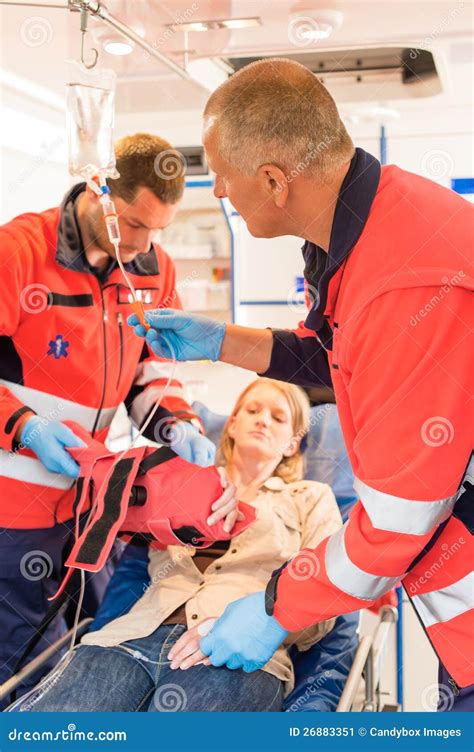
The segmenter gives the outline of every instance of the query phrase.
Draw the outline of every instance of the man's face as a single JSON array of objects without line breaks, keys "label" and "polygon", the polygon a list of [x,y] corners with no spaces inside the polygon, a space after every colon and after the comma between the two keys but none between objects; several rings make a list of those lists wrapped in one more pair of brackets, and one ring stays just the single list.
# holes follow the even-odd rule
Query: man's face
[{"label": "man's face", "polygon": [[[158,241],[160,232],[172,222],[179,208],[179,203],[173,204],[163,203],[149,188],[141,186],[137,191],[135,198],[131,204],[118,196],[112,196],[118,217],[121,237],[120,252],[123,263],[129,263],[139,254],[147,253],[150,249],[152,243]],[[95,195],[91,201],[89,216],[90,228],[94,242],[111,257],[115,257],[114,248],[108,238],[101,206]]]},{"label": "man's face", "polygon": [[249,231],[253,236],[269,238],[285,234],[281,226],[282,215],[276,207],[263,175],[247,176],[240,173],[219,155],[217,127],[211,126],[205,129],[203,139],[208,165],[215,174],[214,194],[218,199],[227,197],[235,209],[242,217],[246,223]]}]

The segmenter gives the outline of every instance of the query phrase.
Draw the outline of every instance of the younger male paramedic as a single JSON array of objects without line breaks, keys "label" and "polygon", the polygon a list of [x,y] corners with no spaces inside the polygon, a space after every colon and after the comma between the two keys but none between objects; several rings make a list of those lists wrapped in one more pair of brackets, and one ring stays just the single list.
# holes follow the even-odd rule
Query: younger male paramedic
[{"label": "younger male paramedic", "polygon": [[[135,425],[141,426],[163,393],[172,364],[158,360],[124,323],[131,311],[129,294],[106,233],[102,210],[95,193],[82,182],[70,189],[60,206],[40,213],[24,213],[0,228],[2,291],[0,298],[0,569],[0,683],[6,680],[47,610],[47,597],[54,593],[62,576],[62,564],[71,546],[74,488],[78,467],[66,450],[81,443],[64,421],[74,420],[100,440],[104,440],[119,405],[124,402]],[[121,139],[116,145],[117,168],[121,178],[108,181],[119,216],[122,260],[144,306],[182,308],[175,286],[175,267],[157,240],[157,234],[175,218],[184,189],[184,169],[168,176],[158,166],[169,154],[170,144],[157,136],[140,133]],[[176,380],[171,383],[145,436],[158,442],[166,436],[173,449],[185,459],[203,466],[213,464],[215,446],[199,431],[199,421],[184,398],[181,384]],[[93,613],[107,579],[104,571],[88,583],[89,615]],[[62,621],[55,618],[30,658],[59,636]],[[229,512],[229,505],[219,510],[218,518]]]}]

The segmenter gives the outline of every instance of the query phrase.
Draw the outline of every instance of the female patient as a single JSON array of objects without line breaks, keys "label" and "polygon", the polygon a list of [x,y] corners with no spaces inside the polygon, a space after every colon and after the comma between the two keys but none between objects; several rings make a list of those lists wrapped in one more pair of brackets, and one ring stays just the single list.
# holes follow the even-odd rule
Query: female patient
[{"label": "female patient", "polygon": [[[252,673],[211,666],[199,651],[199,624],[222,613],[231,601],[264,589],[273,571],[293,557],[302,548],[312,548],[342,525],[331,487],[321,483],[303,481],[303,461],[299,443],[309,428],[309,404],[299,387],[261,378],[249,385],[240,396],[225,426],[220,448],[220,458],[230,480],[237,486],[237,498],[253,505],[257,511],[257,521],[238,537],[205,550],[174,546],[162,551],[150,550],[149,560],[150,586],[129,613],[114,620],[101,629],[85,635],[61,677],[30,708],[35,711],[279,711],[283,698],[293,688],[293,669],[285,644],[295,643],[302,651],[323,637],[333,626],[333,621],[322,623],[308,630],[290,635],[262,670]],[[294,576],[300,579],[313,576],[319,564],[309,550],[305,570],[294,570]]]}]

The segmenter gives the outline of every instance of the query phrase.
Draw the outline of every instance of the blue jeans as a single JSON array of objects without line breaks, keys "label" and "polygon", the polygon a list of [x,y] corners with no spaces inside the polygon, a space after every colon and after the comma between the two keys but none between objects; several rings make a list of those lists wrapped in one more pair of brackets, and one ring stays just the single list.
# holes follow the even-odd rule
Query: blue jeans
[{"label": "blue jeans", "polygon": [[[21,655],[51,605],[46,599],[55,593],[65,573],[63,563],[70,551],[74,541],[74,521],[70,520],[50,528],[34,529],[16,529],[0,528],[0,684],[10,678]],[[96,573],[86,573],[86,589],[80,617],[94,616],[115,568],[116,561],[123,549],[123,543],[117,541],[114,545],[114,553],[101,571]],[[26,659],[25,664],[58,639],[74,621],[77,598],[73,598],[66,611],[61,611],[48,626],[39,642]],[[57,658],[55,654],[42,668],[29,678],[17,689],[17,697],[34,686],[41,677],[55,665]],[[0,710],[8,703],[1,702]]]},{"label": "blue jeans", "polygon": [[30,709],[34,712],[187,712],[211,711],[226,712],[249,711],[281,711],[283,696],[283,683],[271,674],[261,671],[248,674],[242,671],[199,665],[186,670],[171,670],[167,656],[172,646],[186,630],[185,625],[161,625],[149,636],[125,642],[119,646],[106,648],[92,645],[81,645],[60,678]]}]

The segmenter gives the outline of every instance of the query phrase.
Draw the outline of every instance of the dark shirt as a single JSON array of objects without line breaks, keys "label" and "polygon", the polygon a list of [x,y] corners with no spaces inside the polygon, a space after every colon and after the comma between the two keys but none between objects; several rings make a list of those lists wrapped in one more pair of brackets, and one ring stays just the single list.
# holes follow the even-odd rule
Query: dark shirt
[{"label": "dark shirt", "polygon": [[332,384],[326,351],[332,349],[332,331],[324,312],[326,308],[330,281],[347,259],[364,229],[380,181],[381,167],[377,159],[361,149],[357,148],[341,187],[335,211],[328,252],[309,241],[305,241],[302,251],[305,262],[304,276],[311,290],[315,291],[313,305],[308,314],[305,323],[306,328],[314,331],[318,337],[301,337],[290,330],[272,329],[273,345],[269,369],[260,375],[305,386],[328,386]]}]

